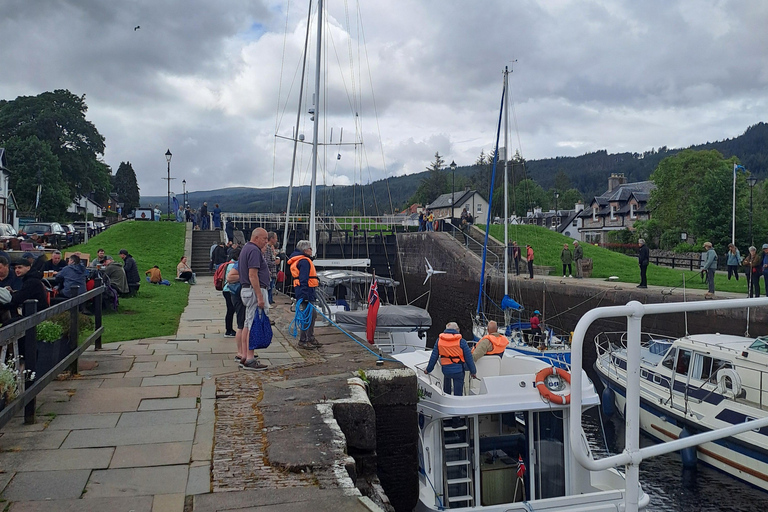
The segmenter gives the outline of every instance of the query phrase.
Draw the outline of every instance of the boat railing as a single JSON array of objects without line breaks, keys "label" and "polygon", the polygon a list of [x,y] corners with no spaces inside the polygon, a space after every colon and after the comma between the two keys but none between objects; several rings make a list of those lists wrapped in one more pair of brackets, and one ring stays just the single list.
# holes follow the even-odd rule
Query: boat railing
[{"label": "boat railing", "polygon": [[768,415],[758,419],[749,419],[744,422],[655,445],[640,448],[640,389],[641,367],[641,330],[643,317],[647,315],[731,309],[743,309],[768,306],[768,297],[758,298],[648,304],[632,301],[625,305],[596,308],[585,313],[575,328],[572,349],[571,396],[569,430],[572,439],[576,439],[580,434],[582,427],[582,389],[583,349],[587,331],[595,321],[606,318],[626,317],[627,326],[627,363],[625,448],[622,453],[597,459],[587,452],[577,443],[571,443],[571,450],[581,466],[592,471],[599,471],[622,465],[626,466],[626,485],[624,511],[635,512],[639,509],[640,490],[639,485],[639,466],[644,459],[680,450],[768,426]]}]

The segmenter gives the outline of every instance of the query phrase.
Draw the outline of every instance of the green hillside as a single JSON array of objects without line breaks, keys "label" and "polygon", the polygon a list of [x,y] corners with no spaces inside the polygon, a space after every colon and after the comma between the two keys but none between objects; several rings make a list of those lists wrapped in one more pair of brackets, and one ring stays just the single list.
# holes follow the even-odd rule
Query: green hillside
[{"label": "green hillside", "polygon": [[189,285],[185,283],[175,283],[176,266],[183,253],[184,245],[185,225],[171,222],[152,222],[126,221],[118,224],[90,239],[88,243],[69,248],[67,252],[89,253],[95,259],[98,248],[102,248],[117,261],[120,261],[119,250],[125,247],[136,260],[140,276],[144,279],[144,272],[155,265],[159,266],[164,277],[174,284],[170,287],[150,284],[143,280],[137,296],[128,298],[121,297],[118,312],[106,312],[103,321],[105,329],[104,342],[118,341],[172,335],[176,332],[181,314],[188,303]]},{"label": "green hillside", "polygon": [[[536,265],[555,267],[555,275],[559,275],[562,268],[560,256],[564,243],[568,243],[571,250],[573,250],[573,240],[543,227],[524,225],[509,226],[510,244],[514,239],[525,251],[525,244],[533,246]],[[600,247],[582,243],[585,258],[593,258],[593,278],[607,278],[611,276],[617,276],[620,282],[639,283],[639,269],[637,258],[614,252]],[[651,264],[647,271],[648,284],[665,287],[682,287],[682,270],[656,266]],[[725,274],[718,273],[715,277],[715,291],[746,292],[746,279],[728,281]],[[706,284],[702,282],[698,271],[685,271],[686,288],[707,289]],[[491,225],[490,235],[503,242],[504,227],[500,225]],[[477,226],[484,230],[485,226]]]}]

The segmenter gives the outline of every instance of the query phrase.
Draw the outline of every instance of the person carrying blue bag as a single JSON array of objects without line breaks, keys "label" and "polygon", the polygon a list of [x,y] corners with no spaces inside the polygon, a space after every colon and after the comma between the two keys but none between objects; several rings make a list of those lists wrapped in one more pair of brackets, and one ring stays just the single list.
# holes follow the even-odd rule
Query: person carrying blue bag
[{"label": "person carrying blue bag", "polygon": [[257,308],[249,334],[249,350],[257,350],[267,348],[271,343],[273,336],[273,332],[270,321],[265,310],[260,308]]}]

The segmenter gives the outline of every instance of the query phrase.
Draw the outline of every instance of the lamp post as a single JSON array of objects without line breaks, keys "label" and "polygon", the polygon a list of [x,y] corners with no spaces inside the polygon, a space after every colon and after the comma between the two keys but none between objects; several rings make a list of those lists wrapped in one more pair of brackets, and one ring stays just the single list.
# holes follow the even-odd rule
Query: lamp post
[{"label": "lamp post", "polygon": [[555,206],[555,227],[557,230],[559,223],[558,208],[558,204],[559,192],[556,191],[554,194]]},{"label": "lamp post", "polygon": [[453,222],[455,210],[455,172],[457,165],[452,159],[450,166],[452,173],[452,186],[451,209],[451,223],[453,226]]},{"label": "lamp post", "polygon": [[747,178],[747,182],[750,188],[750,199],[749,222],[749,231],[750,245],[754,245],[752,224],[753,218],[753,188],[757,182],[757,178],[751,175]]},{"label": "lamp post", "polygon": [[186,183],[186,180],[184,179],[182,180],[183,190],[183,200],[184,204],[183,205],[186,210],[187,204]]},{"label": "lamp post", "polygon": [[165,155],[167,162],[167,212],[170,220],[171,210],[170,212],[170,206],[171,201],[170,198],[170,165],[172,154],[169,149],[168,149]]}]

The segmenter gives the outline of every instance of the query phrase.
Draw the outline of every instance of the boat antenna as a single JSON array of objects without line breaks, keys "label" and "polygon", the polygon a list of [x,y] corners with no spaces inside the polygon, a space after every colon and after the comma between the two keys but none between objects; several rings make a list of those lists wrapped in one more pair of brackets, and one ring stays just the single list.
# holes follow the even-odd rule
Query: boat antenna
[{"label": "boat antenna", "polygon": [[[301,120],[302,103],[304,86],[303,88],[306,67],[308,43],[310,31],[312,6],[312,1],[310,0],[307,24],[307,30],[305,38],[305,43],[301,79],[299,90],[299,96],[296,128],[294,134],[294,142],[288,198],[286,212],[286,220],[283,238],[282,250],[286,253],[287,247],[289,225],[289,221],[295,172],[295,168],[297,153],[299,124]],[[285,259],[280,263],[285,266]]]},{"label": "boat antenna", "polygon": [[313,254],[317,254],[316,239],[316,194],[317,172],[318,141],[319,131],[320,97],[321,62],[322,52],[323,0],[318,0],[317,41],[315,73],[314,110],[313,140],[312,159],[312,166],[310,198],[309,239],[313,252]]},{"label": "boat antenna", "polygon": [[747,329],[748,330],[744,331],[744,336],[745,338],[749,338],[749,308],[747,308]]},{"label": "boat antenna", "polygon": [[485,277],[485,272],[489,231],[491,223],[491,211],[493,195],[493,191],[498,161],[499,145],[499,141],[503,114],[504,100],[506,93],[506,86],[502,95],[499,118],[497,125],[497,130],[494,159],[489,190],[489,202],[482,257],[482,261],[481,274],[476,313],[478,318],[482,307],[482,301],[484,289]]},{"label": "boat antenna", "polygon": [[[688,326],[688,320],[687,311],[685,311],[684,314],[685,336],[686,337],[690,336],[689,335]],[[683,281],[683,302],[686,302],[686,291],[685,272],[682,273]]]}]

